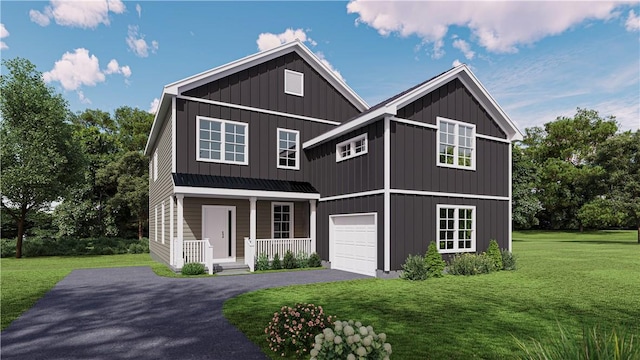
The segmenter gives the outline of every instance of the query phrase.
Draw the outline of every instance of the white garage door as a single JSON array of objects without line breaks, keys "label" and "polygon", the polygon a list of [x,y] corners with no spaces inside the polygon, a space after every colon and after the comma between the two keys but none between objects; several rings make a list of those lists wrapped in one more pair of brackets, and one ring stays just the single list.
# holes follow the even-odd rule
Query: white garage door
[{"label": "white garage door", "polygon": [[335,269],[358,273],[372,276],[376,276],[377,260],[377,214],[359,214],[337,215],[330,216],[330,255],[331,267]]}]

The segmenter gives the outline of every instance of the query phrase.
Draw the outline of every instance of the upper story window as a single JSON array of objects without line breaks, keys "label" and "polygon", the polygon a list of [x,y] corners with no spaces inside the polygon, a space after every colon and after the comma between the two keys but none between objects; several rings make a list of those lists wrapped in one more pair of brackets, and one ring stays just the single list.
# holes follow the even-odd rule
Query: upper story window
[{"label": "upper story window", "polygon": [[291,70],[285,69],[284,72],[284,87],[285,93],[302,97],[304,94],[304,73],[296,72]]},{"label": "upper story window", "polygon": [[277,131],[278,142],[277,161],[277,168],[292,169],[299,170],[299,155],[300,151],[299,142],[300,142],[299,135],[299,131],[295,130],[284,129],[278,128]]},{"label": "upper story window", "polygon": [[438,166],[452,167],[463,169],[475,170],[475,136],[475,125],[438,117],[438,129],[437,133],[438,141],[437,145],[438,147],[437,154],[438,158],[437,162]]},{"label": "upper story window", "polygon": [[339,162],[351,158],[365,154],[368,152],[367,135],[366,133],[340,143],[336,147],[336,161]]},{"label": "upper story window", "polygon": [[475,206],[442,205],[437,205],[437,228],[438,250],[442,253],[470,252],[475,251],[476,247],[475,234],[476,225],[475,216]]},{"label": "upper story window", "polygon": [[197,160],[215,162],[248,165],[248,124],[226,120],[215,119],[199,116],[197,118]]},{"label": "upper story window", "polygon": [[156,181],[158,176],[158,155],[157,148],[155,152],[154,151],[153,164],[153,180]]}]

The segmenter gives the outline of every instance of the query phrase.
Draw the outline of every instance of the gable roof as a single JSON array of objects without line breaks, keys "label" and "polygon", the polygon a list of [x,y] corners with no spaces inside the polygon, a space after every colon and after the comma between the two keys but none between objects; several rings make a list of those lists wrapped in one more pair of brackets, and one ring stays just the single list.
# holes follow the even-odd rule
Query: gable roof
[{"label": "gable roof", "polygon": [[369,109],[369,105],[329,68],[312,52],[301,42],[297,39],[272,49],[256,53],[240,59],[166,85],[164,88],[145,149],[145,154],[149,155],[151,148],[159,134],[162,127],[166,112],[171,109],[172,98],[194,88],[249,68],[264,62],[274,59],[291,52],[295,52],[301,57],[351,103],[360,111],[365,111]]},{"label": "gable roof", "polygon": [[310,148],[375,121],[385,116],[395,116],[398,110],[456,78],[460,80],[507,135],[507,139],[511,141],[522,140],[522,134],[518,129],[515,124],[493,98],[465,64],[462,64],[395,95],[379,103],[337,127],[321,135],[307,141],[303,144],[303,148]]}]

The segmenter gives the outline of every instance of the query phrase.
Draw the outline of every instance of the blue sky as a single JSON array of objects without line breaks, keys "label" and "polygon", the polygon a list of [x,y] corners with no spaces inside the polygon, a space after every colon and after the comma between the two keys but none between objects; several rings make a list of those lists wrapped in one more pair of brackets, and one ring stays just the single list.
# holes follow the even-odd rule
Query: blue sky
[{"label": "blue sky", "polygon": [[49,84],[64,95],[73,111],[95,108],[110,111],[124,105],[151,110],[164,85],[293,39],[298,38],[342,76],[350,87],[371,105],[448,69],[458,62],[467,63],[492,95],[522,130],[554,120],[558,116],[572,116],[577,107],[596,109],[603,115],[616,115],[623,129],[639,129],[640,123],[640,2],[371,2],[358,0],[349,2],[122,2],[118,0],[74,1],[56,0],[48,2],[2,1],[0,17],[1,58],[24,57],[33,62]]}]

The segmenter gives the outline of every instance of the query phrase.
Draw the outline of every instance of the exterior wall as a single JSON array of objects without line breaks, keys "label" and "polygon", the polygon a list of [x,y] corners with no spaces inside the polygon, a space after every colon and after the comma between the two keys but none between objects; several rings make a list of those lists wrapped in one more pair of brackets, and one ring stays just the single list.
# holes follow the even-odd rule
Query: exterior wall
[{"label": "exterior wall", "polygon": [[[177,104],[176,145],[176,169],[178,173],[184,173],[241,177],[289,180],[296,181],[309,181],[309,163],[301,149],[300,157],[300,170],[277,169],[277,129],[282,128],[300,131],[300,148],[304,142],[333,128],[333,125],[242,110],[178,99]],[[248,165],[239,165],[200,161],[196,161],[196,116],[203,116],[220,119],[248,123],[249,141],[248,139],[249,152]]]},{"label": "exterior wall", "polygon": [[[337,195],[382,189],[384,185],[384,122],[381,120],[313,148],[306,151],[307,157],[310,161],[312,185],[319,191],[322,197],[328,197]],[[342,161],[336,163],[336,145],[341,142],[357,136],[367,132],[368,151],[366,154]]]},{"label": "exterior wall", "polygon": [[368,196],[330,201],[319,202],[317,209],[317,237],[316,244],[318,253],[323,260],[329,261],[329,215],[359,213],[377,213],[377,269],[384,269],[384,200],[383,195]]},{"label": "exterior wall", "polygon": [[[295,52],[290,53],[185,92],[185,96],[195,97],[282,112],[342,122],[358,114],[358,110],[341,94]],[[284,89],[284,69],[304,73],[304,96],[300,97],[295,95],[285,94]]]},{"label": "exterior wall", "polygon": [[[149,183],[149,239],[150,251],[157,260],[170,264],[170,243],[171,239],[170,228],[170,203],[173,190],[173,184],[171,175],[172,159],[172,137],[171,114],[169,113],[164,121],[164,125],[162,129],[161,134],[151,155],[151,160],[153,160],[155,151],[158,151],[158,173],[157,180],[154,181],[152,176],[150,176]],[[155,214],[156,205],[158,210],[158,238],[156,242],[155,225],[156,218]],[[164,200],[164,227],[164,239],[162,239],[162,204]]]},{"label": "exterior wall", "polygon": [[437,220],[436,205],[441,204],[464,205],[476,206],[476,252],[482,252],[487,250],[490,239],[496,239],[501,248],[508,248],[509,234],[509,201],[470,199],[409,195],[391,194],[391,270],[399,270],[409,254],[424,254],[430,242],[437,239]]}]

